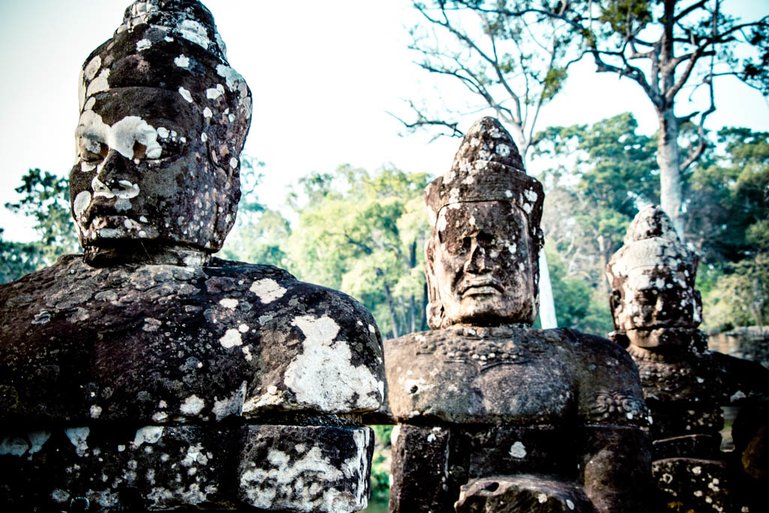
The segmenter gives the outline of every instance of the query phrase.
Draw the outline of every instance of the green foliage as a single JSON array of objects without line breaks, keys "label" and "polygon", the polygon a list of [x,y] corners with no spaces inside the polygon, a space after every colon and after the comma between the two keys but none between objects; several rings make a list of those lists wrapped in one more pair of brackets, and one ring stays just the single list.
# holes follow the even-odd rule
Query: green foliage
[{"label": "green foliage", "polygon": [[78,252],[78,245],[75,228],[70,215],[69,194],[67,179],[36,168],[28,171],[22,178],[22,184],[15,189],[20,196],[18,202],[9,202],[4,206],[11,211],[33,219],[35,229],[39,237],[37,241],[26,243],[11,242],[2,240],[2,229],[0,229],[0,256],[2,260],[0,267],[0,282],[12,281],[26,274],[51,264],[62,254]]},{"label": "green foliage", "polygon": [[613,328],[608,302],[608,298],[603,289],[591,287],[589,282],[579,277],[567,276],[565,266],[561,258],[553,251],[548,251],[548,261],[554,301],[557,309],[557,318],[559,325],[573,328],[585,332],[605,337]]},{"label": "green foliage", "polygon": [[2,235],[4,230],[0,227],[0,283],[5,283],[17,280],[24,275],[39,269],[46,265],[39,245],[35,243],[22,243],[3,240]]},{"label": "green foliage", "polygon": [[372,427],[375,434],[375,449],[372,461],[371,474],[371,497],[370,502],[374,504],[387,504],[389,498],[391,459],[391,435],[393,430],[393,426],[385,425],[376,425]]},{"label": "green foliage", "polygon": [[727,266],[727,272],[718,277],[713,287],[707,294],[702,293],[705,313],[705,326],[711,328],[726,329],[736,326],[748,326],[752,325],[765,326],[769,318],[769,253],[764,251],[737,263]]},{"label": "green foliage", "polygon": [[375,174],[348,166],[341,166],[335,174],[314,173],[301,181],[302,193],[294,193],[294,201],[300,218],[288,241],[289,268],[302,278],[347,292],[360,300],[374,315],[384,335],[392,337],[425,328],[424,307],[426,301],[423,271],[423,249],[427,231],[421,194],[429,179],[425,174],[408,174],[396,169],[386,168]]},{"label": "green foliage", "polygon": [[[657,203],[655,150],[653,138],[637,133],[638,123],[631,114],[625,113],[598,122],[592,125],[576,125],[565,127],[551,127],[537,134],[538,143],[532,157],[545,161],[548,168],[541,176],[548,190],[543,221],[543,228],[557,266],[562,265],[564,279],[578,279],[590,286],[585,298],[609,294],[604,273],[609,257],[621,246],[627,227],[641,204]],[[579,319],[581,315],[561,314],[562,308],[570,308],[555,298],[559,323],[568,326],[564,318]],[[592,330],[603,330],[606,325],[602,320],[590,320]],[[601,299],[597,304],[605,305]]]}]

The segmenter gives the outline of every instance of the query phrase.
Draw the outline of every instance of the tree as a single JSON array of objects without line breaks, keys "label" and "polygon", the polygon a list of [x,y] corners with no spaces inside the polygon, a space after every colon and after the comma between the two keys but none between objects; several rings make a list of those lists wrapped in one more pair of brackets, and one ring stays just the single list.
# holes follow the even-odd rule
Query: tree
[{"label": "tree", "polygon": [[639,205],[657,202],[653,138],[637,133],[638,123],[631,114],[625,113],[598,122],[592,125],[577,125],[566,127],[551,127],[538,134],[539,141],[532,158],[547,169],[541,174],[547,190],[543,226],[548,245],[558,254],[566,277],[579,277],[591,286],[608,294],[608,285],[604,276],[605,268],[609,258],[621,245],[628,225],[638,210]]},{"label": "tree", "polygon": [[267,207],[259,201],[258,188],[262,181],[263,176],[260,170],[265,164],[244,155],[241,159],[241,198],[238,208],[237,220],[221,251],[224,258],[283,267],[289,266],[284,246],[291,233],[290,222],[278,211]]},{"label": "tree", "polygon": [[[439,0],[440,11],[459,9],[473,12],[482,19],[501,26],[521,20],[539,25],[543,31],[558,24],[560,38],[559,51],[566,52],[564,45],[568,38],[579,44],[579,54],[592,56],[599,73],[614,73],[637,83],[649,99],[658,119],[657,162],[659,170],[661,204],[683,235],[683,173],[701,157],[707,146],[705,121],[716,110],[715,93],[716,78],[733,75],[767,95],[769,91],[769,15],[757,20],[743,21],[724,13],[724,0],[582,0],[554,2],[525,0],[477,0],[451,1]],[[487,97],[485,84],[490,82],[479,65],[468,60],[468,64],[455,70],[447,69],[443,73],[458,75],[469,84],[480,83],[470,88],[474,94]],[[685,94],[690,96],[700,87],[705,93],[705,107],[682,114],[675,112],[684,102]],[[700,131],[696,143],[687,147],[681,146],[681,127],[692,120]],[[478,37],[468,37],[462,41],[470,48],[480,44]],[[485,61],[496,71],[494,64],[503,60],[491,58]],[[521,41],[521,48],[532,48],[532,41]],[[440,25],[445,18],[435,18],[431,23]],[[482,36],[492,38],[497,33],[492,30]],[[519,71],[525,75],[531,71],[522,66]],[[557,73],[566,68],[556,66]]]},{"label": "tree", "polygon": [[[414,121],[403,121],[406,127],[412,129],[423,127],[440,128],[443,135],[462,136],[456,117],[490,108],[510,129],[524,161],[534,141],[534,135],[541,109],[562,89],[570,63],[567,24],[556,16],[548,16],[538,12],[524,12],[519,16],[509,16],[504,12],[489,11],[483,8],[487,2],[437,0],[429,3],[414,1],[413,6],[427,23],[413,28],[410,48],[420,55],[419,66],[430,73],[449,78],[466,88],[479,103],[472,104],[463,112],[441,105],[441,114],[437,116],[430,114],[425,107],[412,99],[409,103],[415,117]],[[501,4],[516,4],[526,2],[493,2]],[[557,7],[555,13],[564,14]]]},{"label": "tree", "polygon": [[0,268],[0,282],[12,281],[28,273],[52,264],[60,255],[79,252],[79,247],[74,226],[70,213],[68,180],[46,171],[35,168],[29,170],[22,178],[22,184],[14,190],[21,195],[17,202],[10,202],[5,205],[11,211],[33,219],[35,230],[40,238],[36,241],[27,243],[10,242],[2,240],[2,229],[0,229],[0,252],[3,262]]},{"label": "tree", "polygon": [[423,268],[423,247],[428,232],[421,193],[429,180],[426,174],[409,174],[393,168],[386,168],[374,174],[348,166],[342,166],[333,174],[314,173],[301,181],[304,191],[294,194],[294,202],[300,217],[288,241],[289,269],[301,278],[344,291],[358,298],[374,315],[385,337],[396,337],[409,332],[427,329],[424,313],[427,300]]}]

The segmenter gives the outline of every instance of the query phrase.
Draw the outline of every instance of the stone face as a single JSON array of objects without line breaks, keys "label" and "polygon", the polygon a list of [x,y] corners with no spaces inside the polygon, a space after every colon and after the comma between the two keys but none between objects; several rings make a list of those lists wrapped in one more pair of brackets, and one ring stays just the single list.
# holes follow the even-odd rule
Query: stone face
[{"label": "stone face", "polygon": [[749,477],[755,468],[769,468],[766,462],[751,467],[744,460],[750,446],[758,441],[769,425],[769,417],[759,415],[751,418],[749,432],[744,439],[735,431],[736,438],[742,441],[733,454],[720,451],[721,431],[724,426],[722,407],[742,407],[734,425],[739,425],[769,399],[769,372],[759,364],[706,350],[706,337],[696,329],[701,319],[699,294],[694,287],[697,262],[696,256],[680,242],[668,218],[659,207],[652,206],[640,211],[628,229],[625,245],[613,256],[607,269],[612,288],[611,303],[616,331],[613,335],[616,341],[625,346],[638,367],[646,402],[652,413],[653,469],[658,488],[668,511],[707,511],[746,512],[759,503],[753,499],[763,493],[762,485]]},{"label": "stone face", "polygon": [[462,143],[449,172],[433,181],[426,189],[425,198],[433,227],[432,235],[426,246],[426,273],[429,293],[428,322],[433,329],[446,327],[456,323],[495,324],[502,322],[533,322],[536,314],[538,287],[538,253],[544,242],[539,225],[544,197],[541,183],[525,174],[515,143],[499,122],[493,118],[482,118],[471,127]]},{"label": "stone face", "polygon": [[182,244],[211,252],[219,250],[234,221],[239,197],[239,156],[250,124],[251,96],[245,81],[229,65],[210,12],[197,0],[152,0],[132,3],[114,37],[95,50],[85,61],[81,75],[80,119],[76,132],[78,158],[70,174],[71,204],[81,242],[88,255],[103,247],[136,248],[139,240],[152,244]]},{"label": "stone face", "polygon": [[701,323],[701,302],[699,293],[694,288],[698,258],[680,241],[669,219],[659,206],[650,206],[640,212],[629,227],[624,246],[611,258],[606,271],[612,286],[611,304],[615,327],[641,348],[675,343],[678,338],[665,336],[666,329],[675,328],[693,329]]},{"label": "stone face", "polygon": [[373,319],[359,303],[337,292],[298,281],[278,268],[214,260],[205,267],[136,264],[94,269],[75,256],[63,258],[54,266],[28,276],[18,282],[0,286],[0,311],[5,322],[0,327],[0,386],[3,392],[0,420],[13,423],[116,421],[159,423],[219,421],[229,417],[265,418],[277,412],[353,415],[378,409],[384,398],[381,348]]},{"label": "stone face", "polygon": [[428,186],[425,197],[434,227],[426,248],[426,269],[430,302],[427,313],[432,331],[407,335],[384,343],[390,416],[402,425],[394,443],[390,513],[553,511],[647,512],[651,509],[649,440],[645,432],[648,416],[636,370],[627,352],[607,340],[568,330],[535,330],[530,327],[536,313],[538,260],[543,238],[539,226],[543,197],[541,184],[526,175],[511,136],[493,118],[485,118],[472,126],[460,147],[451,170]]}]

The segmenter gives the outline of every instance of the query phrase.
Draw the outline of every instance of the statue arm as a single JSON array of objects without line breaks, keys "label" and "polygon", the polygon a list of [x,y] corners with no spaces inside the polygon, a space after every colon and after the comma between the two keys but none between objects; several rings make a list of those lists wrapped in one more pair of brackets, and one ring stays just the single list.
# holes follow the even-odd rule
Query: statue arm
[{"label": "statue arm", "polygon": [[583,335],[584,358],[580,378],[579,409],[583,427],[583,449],[580,469],[586,493],[600,513],[628,512],[639,513],[655,510],[652,506],[653,490],[651,468],[651,443],[647,430],[650,421],[636,367],[628,353],[620,347],[601,338]]},{"label": "statue arm", "polygon": [[581,469],[585,492],[600,513],[643,513],[654,510],[651,506],[652,493],[650,440],[645,432],[639,428],[630,426],[602,425],[595,425],[584,428],[584,451]]}]

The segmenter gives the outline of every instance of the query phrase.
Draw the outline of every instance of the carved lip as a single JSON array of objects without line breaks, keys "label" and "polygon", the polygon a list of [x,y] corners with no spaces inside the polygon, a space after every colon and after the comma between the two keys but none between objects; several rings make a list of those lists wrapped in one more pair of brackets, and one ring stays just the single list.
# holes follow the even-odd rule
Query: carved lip
[{"label": "carved lip", "polygon": [[505,291],[503,287],[496,278],[490,277],[485,277],[466,280],[460,285],[459,290],[460,295],[465,296],[502,294]]}]

